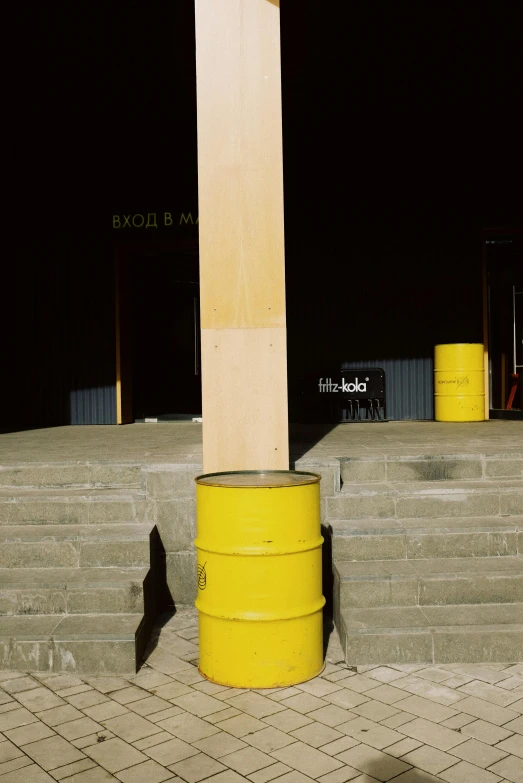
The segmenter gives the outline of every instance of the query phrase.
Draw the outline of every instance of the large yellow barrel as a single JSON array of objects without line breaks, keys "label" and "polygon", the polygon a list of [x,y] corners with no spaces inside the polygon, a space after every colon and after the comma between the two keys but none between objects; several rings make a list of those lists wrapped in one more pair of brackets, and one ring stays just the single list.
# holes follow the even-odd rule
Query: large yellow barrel
[{"label": "large yellow barrel", "polygon": [[436,345],[435,350],[435,420],[440,421],[454,422],[475,421],[481,421],[485,419],[484,394],[484,345],[475,343]]},{"label": "large yellow barrel", "polygon": [[246,471],[209,474],[197,477],[197,514],[198,594],[196,605],[199,612],[200,672],[214,682],[235,687],[262,688],[285,686],[305,681],[317,675],[323,669],[322,597],[322,572],[319,486],[320,476],[312,473],[288,471]]}]

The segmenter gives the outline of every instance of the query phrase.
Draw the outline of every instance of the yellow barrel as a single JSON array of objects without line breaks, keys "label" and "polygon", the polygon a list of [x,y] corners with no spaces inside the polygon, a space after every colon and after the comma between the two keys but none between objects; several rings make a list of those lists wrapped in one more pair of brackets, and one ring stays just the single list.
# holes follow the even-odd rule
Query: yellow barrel
[{"label": "yellow barrel", "polygon": [[462,344],[444,344],[435,346],[435,420],[440,421],[454,422],[477,421],[485,420],[484,393],[484,345],[474,343],[464,343]]},{"label": "yellow barrel", "polygon": [[322,595],[322,570],[319,489],[320,476],[314,473],[287,471],[244,471],[209,474],[197,477],[197,539],[198,596],[195,604],[199,613],[200,671],[208,679],[223,685],[246,688],[266,688],[292,685],[312,678],[323,670]]}]

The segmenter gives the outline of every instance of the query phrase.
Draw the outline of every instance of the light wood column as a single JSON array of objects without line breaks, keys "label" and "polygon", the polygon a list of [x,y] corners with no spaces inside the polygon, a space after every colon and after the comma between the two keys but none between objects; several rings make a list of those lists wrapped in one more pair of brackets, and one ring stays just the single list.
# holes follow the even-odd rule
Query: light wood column
[{"label": "light wood column", "polygon": [[281,85],[279,3],[272,0],[195,0],[196,26],[200,278],[202,345],[202,398],[204,471],[289,468],[283,205]]}]

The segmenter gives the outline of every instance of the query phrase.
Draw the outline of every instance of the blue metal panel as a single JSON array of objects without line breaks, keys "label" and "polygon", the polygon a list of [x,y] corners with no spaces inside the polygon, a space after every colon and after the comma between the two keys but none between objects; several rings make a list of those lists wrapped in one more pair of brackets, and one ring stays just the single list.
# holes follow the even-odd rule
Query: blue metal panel
[{"label": "blue metal panel", "polygon": [[394,420],[430,420],[434,418],[433,390],[433,357],[376,359],[347,362],[341,364],[343,368],[362,368],[378,367],[383,369],[385,373],[387,401],[387,418]]}]

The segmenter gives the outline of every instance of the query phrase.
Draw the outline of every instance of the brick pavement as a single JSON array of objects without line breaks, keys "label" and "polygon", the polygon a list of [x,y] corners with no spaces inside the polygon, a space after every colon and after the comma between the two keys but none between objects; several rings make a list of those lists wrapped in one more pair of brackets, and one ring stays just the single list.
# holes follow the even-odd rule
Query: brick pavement
[{"label": "brick pavement", "polygon": [[326,667],[321,677],[291,688],[257,691],[226,688],[206,681],[197,671],[197,618],[194,608],[183,608],[156,631],[146,662],[138,674],[131,678],[0,672],[0,783],[42,783],[62,780],[66,783],[161,783],[165,781],[180,783],[268,783],[275,780],[279,783],[370,783],[393,780],[397,783],[505,783],[523,783],[523,663],[426,665],[358,666],[356,671],[346,666],[335,632],[330,637]]}]

